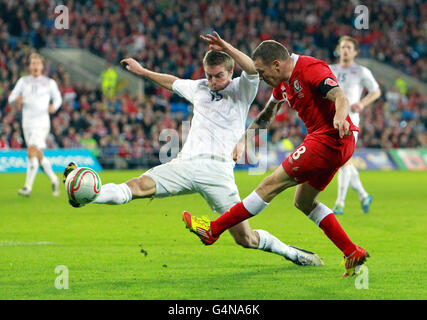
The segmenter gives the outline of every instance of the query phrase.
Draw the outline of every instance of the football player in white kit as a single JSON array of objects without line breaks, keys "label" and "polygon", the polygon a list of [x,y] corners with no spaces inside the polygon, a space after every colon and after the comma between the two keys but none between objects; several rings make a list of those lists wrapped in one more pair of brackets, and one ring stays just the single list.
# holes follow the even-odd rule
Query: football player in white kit
[{"label": "football player in white kit", "polygon": [[[356,63],[355,58],[358,53],[358,43],[356,39],[348,36],[344,36],[339,39],[337,49],[339,56],[339,63],[330,66],[338,81],[339,85],[343,90],[350,103],[350,109],[349,114],[353,123],[358,127],[360,122],[360,112],[366,107],[380,97],[381,93],[379,86],[369,69]],[[347,164],[340,168],[338,172],[338,196],[333,211],[336,214],[343,214],[344,210],[346,197],[349,186],[356,191],[361,202],[363,212],[368,214],[372,200],[372,196],[368,194],[362,185],[358,171],[350,160]],[[361,99],[364,88],[368,92],[366,96]],[[358,132],[354,132],[357,144]]]},{"label": "football player in white kit", "polygon": [[[203,62],[206,79],[194,80],[180,79],[172,75],[157,73],[144,68],[135,59],[127,58],[121,62],[129,71],[144,77],[165,88],[183,97],[194,105],[193,116],[190,129],[185,143],[177,158],[153,168],[138,177],[121,184],[110,183],[102,186],[99,197],[92,203],[115,204],[124,204],[134,199],[154,197],[159,198],[177,195],[199,193],[207,202],[213,211],[221,213],[240,201],[238,189],[235,183],[233,169],[236,161],[233,149],[245,131],[245,123],[249,109],[258,91],[259,77],[250,58],[219,37],[218,33],[200,37],[208,42],[211,50],[206,53]],[[322,265],[323,261],[314,253],[285,244],[265,230],[252,230],[247,220],[231,228],[230,232],[238,244],[246,248],[253,248],[275,253],[299,265]],[[240,77],[233,78],[234,61],[238,63],[243,71]],[[77,167],[76,163],[71,163],[64,172],[64,176]],[[69,203],[74,206],[80,206],[77,204]]]},{"label": "football player in white kit", "polygon": [[35,178],[40,166],[51,182],[54,197],[59,195],[59,179],[53,171],[49,160],[43,156],[43,151],[46,147],[46,139],[50,130],[50,119],[49,114],[53,114],[58,110],[62,103],[62,98],[56,82],[54,80],[43,75],[43,57],[36,53],[32,53],[29,59],[29,67],[30,75],[22,77],[18,80],[8,99],[9,104],[15,103],[22,106],[22,124],[23,132],[27,148],[27,168],[25,184],[23,188],[18,190],[18,194],[24,196],[30,196]]}]

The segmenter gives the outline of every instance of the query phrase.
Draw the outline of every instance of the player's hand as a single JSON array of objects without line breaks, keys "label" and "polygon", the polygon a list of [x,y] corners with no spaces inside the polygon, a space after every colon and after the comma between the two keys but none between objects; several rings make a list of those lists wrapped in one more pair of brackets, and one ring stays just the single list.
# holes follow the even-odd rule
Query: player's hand
[{"label": "player's hand", "polygon": [[241,157],[245,149],[245,143],[241,141],[239,141],[234,148],[232,153],[233,161],[237,162]]},{"label": "player's hand", "polygon": [[200,35],[200,38],[208,43],[211,50],[220,51],[224,51],[228,49],[229,45],[229,44],[220,37],[218,33],[214,31],[213,34],[214,35],[208,34],[206,36]]},{"label": "player's hand", "polygon": [[340,138],[342,138],[346,135],[348,135],[352,134],[350,130],[349,129],[350,125],[348,121],[344,119],[345,120],[340,120],[334,119],[334,128],[338,130]]},{"label": "player's hand", "polygon": [[15,103],[18,105],[22,105],[23,101],[23,97],[24,96],[20,95],[16,98]]},{"label": "player's hand", "polygon": [[54,114],[56,111],[56,110],[53,105],[54,104],[50,104],[49,107],[49,112],[50,114]]},{"label": "player's hand", "polygon": [[350,107],[350,109],[354,112],[360,112],[364,109],[364,105],[360,102],[359,102],[352,104]]},{"label": "player's hand", "polygon": [[129,71],[136,74],[143,76],[144,74],[145,69],[135,60],[132,58],[127,58],[120,61],[120,64],[124,67]]}]

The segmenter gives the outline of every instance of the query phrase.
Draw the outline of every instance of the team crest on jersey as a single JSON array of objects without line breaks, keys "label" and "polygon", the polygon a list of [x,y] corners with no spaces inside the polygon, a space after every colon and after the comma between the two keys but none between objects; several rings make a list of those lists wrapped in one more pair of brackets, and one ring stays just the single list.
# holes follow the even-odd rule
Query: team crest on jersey
[{"label": "team crest on jersey", "polygon": [[303,89],[302,88],[297,78],[293,83],[295,91],[298,92],[299,92]]},{"label": "team crest on jersey", "polygon": [[338,85],[336,81],[331,78],[326,78],[324,82],[324,84],[328,85],[334,87],[332,86],[336,86]]},{"label": "team crest on jersey", "polygon": [[288,99],[288,98],[285,90],[284,92],[283,90],[282,95],[283,99],[287,101],[289,104]]}]

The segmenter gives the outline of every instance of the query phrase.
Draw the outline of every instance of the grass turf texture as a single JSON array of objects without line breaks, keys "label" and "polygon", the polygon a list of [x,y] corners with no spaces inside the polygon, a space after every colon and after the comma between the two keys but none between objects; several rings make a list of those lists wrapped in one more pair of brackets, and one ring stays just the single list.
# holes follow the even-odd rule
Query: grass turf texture
[{"label": "grass turf texture", "polygon": [[[52,198],[48,180],[44,175],[38,174],[31,198],[21,198],[15,193],[24,183],[24,174],[1,174],[0,197],[0,299],[248,299],[427,299],[427,274],[425,264],[427,258],[426,241],[427,203],[426,198],[427,172],[361,172],[362,181],[374,198],[370,214],[363,214],[356,194],[349,189],[345,211],[338,219],[352,239],[370,252],[371,256],[367,263],[370,289],[355,289],[355,278],[342,279],[342,255],[326,237],[321,230],[293,207],[294,189],[287,190],[276,198],[264,212],[250,220],[251,227],[267,230],[286,243],[315,251],[324,259],[326,265],[322,267],[299,267],[276,255],[256,250],[244,249],[236,245],[227,231],[214,246],[206,247],[192,234],[185,229],[180,215],[184,209],[196,214],[216,218],[199,194],[153,200],[138,200],[122,206],[91,205],[76,209],[68,205],[63,186],[60,198]],[[257,186],[263,176],[249,175],[245,172],[236,172],[236,180],[243,198]],[[122,182],[140,174],[140,171],[106,171],[101,173],[102,183]],[[57,290],[54,285],[56,277],[55,268],[60,265],[68,266],[69,273],[69,290]],[[336,195],[336,178],[320,196],[319,200],[332,208]]]}]

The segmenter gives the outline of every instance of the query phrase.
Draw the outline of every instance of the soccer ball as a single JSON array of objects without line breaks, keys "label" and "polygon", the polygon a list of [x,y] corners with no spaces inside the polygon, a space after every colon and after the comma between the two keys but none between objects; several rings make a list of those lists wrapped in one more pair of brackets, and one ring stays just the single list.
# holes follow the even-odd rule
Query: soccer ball
[{"label": "soccer ball", "polygon": [[70,172],[66,179],[65,186],[67,194],[70,200],[72,200],[77,203],[83,205],[87,204],[95,200],[98,196],[102,185],[101,180],[99,176],[93,169],[86,167],[79,167]]}]

